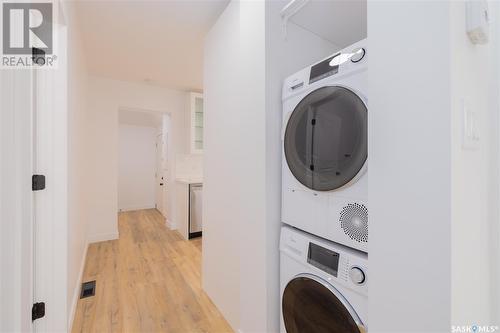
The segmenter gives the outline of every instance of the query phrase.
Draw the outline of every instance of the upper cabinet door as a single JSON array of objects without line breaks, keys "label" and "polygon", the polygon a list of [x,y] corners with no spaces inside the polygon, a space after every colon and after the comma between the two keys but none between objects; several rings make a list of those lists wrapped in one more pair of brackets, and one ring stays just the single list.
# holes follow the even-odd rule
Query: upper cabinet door
[{"label": "upper cabinet door", "polygon": [[203,141],[204,116],[203,99],[203,95],[198,93],[190,93],[190,114],[191,112],[190,121],[190,149],[192,154],[199,154],[203,153],[204,142]]}]

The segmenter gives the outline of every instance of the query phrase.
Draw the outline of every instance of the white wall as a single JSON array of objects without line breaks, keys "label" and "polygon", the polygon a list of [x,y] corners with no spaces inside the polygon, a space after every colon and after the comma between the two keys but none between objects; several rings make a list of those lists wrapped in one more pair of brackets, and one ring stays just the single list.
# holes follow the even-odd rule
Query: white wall
[{"label": "white wall", "polygon": [[204,84],[205,108],[204,199],[203,283],[206,291],[234,328],[244,332],[276,332],[279,328],[279,257],[278,244],[280,224],[281,162],[281,86],[283,78],[337,50],[334,45],[290,23],[288,40],[283,39],[279,14],[286,1],[275,2],[231,2],[208,35],[205,44],[205,80]]},{"label": "white wall", "polygon": [[156,200],[156,183],[155,179],[156,165],[156,137],[159,129],[152,127],[127,125],[119,124],[119,150],[118,173],[118,209],[123,211],[132,210],[154,208]]},{"label": "white wall", "polygon": [[67,242],[68,246],[67,263],[67,294],[68,316],[68,326],[71,325],[80,289],[80,280],[84,265],[87,246],[88,223],[90,214],[88,183],[91,179],[88,173],[90,147],[87,139],[91,130],[88,124],[87,113],[87,77],[86,65],[74,2],[64,2],[68,33],[68,84],[67,88],[68,102],[68,210]]},{"label": "white wall", "polygon": [[451,148],[450,25],[450,4],[444,1],[430,2],[368,1],[369,98],[369,207],[370,211],[369,278],[369,328],[371,333],[408,332],[449,332],[451,299],[451,234]]},{"label": "white wall", "polygon": [[[241,236],[239,240],[240,244],[240,323],[239,328],[241,332],[268,332],[268,295],[267,254],[269,250],[274,251],[266,246],[257,246],[266,244],[268,222],[266,218],[266,76],[266,67],[265,2],[240,1],[240,28],[239,63],[245,66],[239,66],[238,80],[244,88],[244,92],[240,90],[237,95],[237,108],[233,109],[239,111],[235,114],[234,135],[242,139],[235,142],[240,146],[236,152],[232,152],[236,160],[230,165],[239,175],[238,189],[235,196],[238,201],[236,219],[240,224]],[[230,110],[225,109],[226,118]]]},{"label": "white wall", "polygon": [[[206,37],[204,60],[204,178],[203,213],[203,287],[234,329],[239,328],[240,318],[239,304],[240,300],[240,259],[239,242],[244,234],[241,230],[239,218],[241,213],[241,193],[250,175],[243,177],[239,168],[238,151],[244,151],[248,143],[247,139],[239,133],[240,122],[238,109],[241,84],[236,85],[239,65],[239,3],[233,1],[228,5]],[[231,165],[226,161],[234,161]]]},{"label": "white wall", "polygon": [[[500,263],[492,264],[492,256],[499,240],[490,236],[494,232],[493,225],[498,222],[498,126],[499,116],[498,53],[495,53],[498,41],[498,13],[492,9],[491,14],[493,21],[491,42],[486,45],[473,45],[465,33],[465,3],[458,1],[450,5],[451,28],[450,38],[453,55],[450,55],[451,67],[452,175],[452,316],[451,320],[453,325],[468,325],[475,323],[482,325],[500,324],[498,317],[493,322],[492,301],[496,298],[492,288],[497,284],[492,278],[495,267]],[[480,145],[478,150],[462,150],[462,126],[463,120],[462,101],[465,97],[471,109],[477,114],[480,133]]]},{"label": "white wall", "polygon": [[[118,114],[119,108],[154,111],[153,112],[168,112],[171,117],[169,155],[174,160],[177,152],[187,152],[187,142],[185,133],[186,93],[151,85],[121,81],[91,76],[89,80],[88,113],[91,131],[87,137],[91,149],[89,158],[90,162],[86,173],[90,189],[88,198],[90,198],[89,239],[93,241],[118,238],[117,220],[118,200]],[[174,186],[172,169],[168,176],[166,186]],[[167,208],[167,219],[172,210]]]},{"label": "white wall", "polygon": [[[490,13],[493,21],[491,42],[487,45],[472,45],[465,32],[465,2],[369,2],[370,88],[369,148],[370,160],[369,178],[370,212],[370,332],[398,332],[409,331],[448,332],[451,325],[499,325],[499,319],[496,284],[498,259],[498,206],[499,111],[498,7]],[[462,146],[463,111],[462,102],[463,98],[477,115],[481,143],[477,150],[464,150]],[[389,11],[393,20],[389,26],[385,21]],[[420,21],[425,16],[425,27]],[[386,54],[405,56],[394,57]]]}]

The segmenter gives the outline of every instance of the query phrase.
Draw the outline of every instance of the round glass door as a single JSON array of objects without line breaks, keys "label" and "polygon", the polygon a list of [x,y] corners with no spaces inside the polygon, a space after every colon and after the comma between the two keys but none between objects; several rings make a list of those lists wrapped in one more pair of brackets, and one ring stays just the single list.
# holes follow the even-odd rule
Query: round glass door
[{"label": "round glass door", "polygon": [[317,89],[306,96],[294,109],[287,124],[284,141],[284,150],[287,163],[292,173],[300,183],[311,189],[321,191],[327,191],[334,190],[343,186],[353,179],[359,172],[367,159],[367,107],[357,94],[346,88],[338,86],[329,86]]},{"label": "round glass door", "polygon": [[299,276],[288,283],[283,293],[282,308],[284,322],[287,333],[363,333],[362,329],[363,327],[359,318],[347,301],[337,291],[338,297],[331,291],[336,291],[333,287],[309,277]]}]

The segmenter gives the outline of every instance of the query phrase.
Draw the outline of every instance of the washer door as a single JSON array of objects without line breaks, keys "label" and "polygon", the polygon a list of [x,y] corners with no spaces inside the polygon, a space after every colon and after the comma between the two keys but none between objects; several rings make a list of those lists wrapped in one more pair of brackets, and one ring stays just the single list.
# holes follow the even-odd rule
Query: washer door
[{"label": "washer door", "polygon": [[344,87],[338,86],[330,86],[317,89],[306,96],[294,109],[287,124],[284,141],[284,150],[287,163],[292,173],[300,183],[311,189],[319,191],[327,191],[334,190],[343,186],[353,179],[359,172],[367,159],[367,108],[361,98],[352,91]]},{"label": "washer door", "polygon": [[365,330],[360,318],[345,298],[332,286],[319,278],[309,274],[304,274],[296,277],[288,283],[283,293],[282,306],[282,310],[285,327],[287,333],[364,333]]}]

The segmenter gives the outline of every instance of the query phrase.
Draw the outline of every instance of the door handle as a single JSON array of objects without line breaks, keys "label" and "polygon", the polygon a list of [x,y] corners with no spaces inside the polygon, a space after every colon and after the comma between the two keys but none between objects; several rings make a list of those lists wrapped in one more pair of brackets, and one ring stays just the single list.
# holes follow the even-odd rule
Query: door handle
[{"label": "door handle", "polygon": [[165,184],[163,183],[158,184],[161,186],[162,186]]}]

